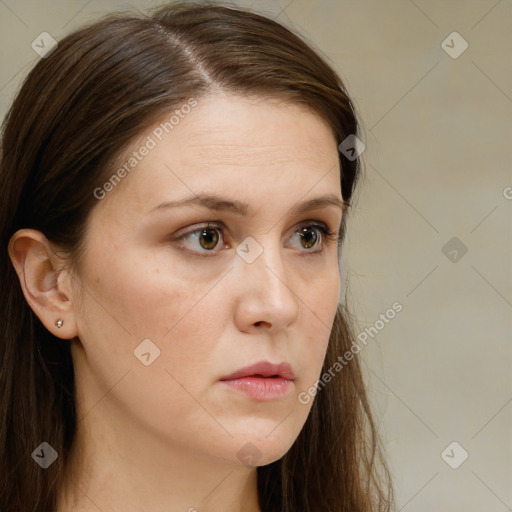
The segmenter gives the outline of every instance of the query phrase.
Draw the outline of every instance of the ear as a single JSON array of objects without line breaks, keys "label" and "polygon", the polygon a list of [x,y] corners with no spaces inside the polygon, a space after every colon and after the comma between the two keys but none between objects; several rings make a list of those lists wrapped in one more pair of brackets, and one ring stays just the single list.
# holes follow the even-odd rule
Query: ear
[{"label": "ear", "polygon": [[[47,329],[56,336],[63,339],[71,339],[78,336],[74,309],[72,300],[73,296],[72,277],[68,270],[64,270],[65,260],[57,255],[56,250],[42,233],[33,229],[20,229],[11,237],[8,247],[9,256],[17,272],[24,295],[29,305]],[[63,319],[63,326],[59,329],[55,322],[59,319]]]}]

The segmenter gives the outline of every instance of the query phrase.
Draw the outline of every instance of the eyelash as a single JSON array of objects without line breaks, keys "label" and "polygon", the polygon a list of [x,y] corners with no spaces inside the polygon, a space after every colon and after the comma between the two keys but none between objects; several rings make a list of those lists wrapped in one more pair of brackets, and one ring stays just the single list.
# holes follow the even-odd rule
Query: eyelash
[{"label": "eyelash", "polygon": [[[338,231],[330,231],[325,223],[317,221],[302,222],[294,233],[298,233],[305,228],[312,228],[316,229],[321,233],[320,240],[321,248],[318,250],[312,250],[304,249],[303,252],[311,254],[320,254],[324,252],[324,244],[328,241],[333,242],[337,241],[339,246]],[[180,241],[193,234],[202,232],[203,230],[214,229],[220,232],[220,237],[223,242],[225,227],[217,224],[207,223],[206,225],[200,226],[193,230],[183,234],[173,240],[176,241]],[[201,257],[210,257],[219,252],[220,251],[214,249],[208,250],[197,251],[186,248],[185,250],[188,252]],[[216,247],[221,243],[219,242]]]}]

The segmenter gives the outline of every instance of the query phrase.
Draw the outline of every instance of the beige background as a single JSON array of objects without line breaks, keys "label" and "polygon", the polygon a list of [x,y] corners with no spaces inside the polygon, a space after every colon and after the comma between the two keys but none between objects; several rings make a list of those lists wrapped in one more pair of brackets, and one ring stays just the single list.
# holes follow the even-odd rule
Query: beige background
[{"label": "beige background", "polygon": [[[235,2],[263,12],[296,29],[328,57],[343,78],[361,111],[364,127],[366,176],[355,207],[344,254],[343,271],[348,270],[351,301],[362,330],[371,326],[398,300],[404,309],[374,335],[361,352],[372,397],[393,470],[399,510],[406,512],[502,512],[512,509],[512,347],[512,187],[512,69],[512,2],[491,0],[307,0],[249,1]],[[0,0],[0,116],[4,115],[24,75],[39,57],[31,48],[32,41],[44,30],[58,40],[80,25],[110,11],[131,9],[129,4],[121,1],[53,0]],[[470,454],[468,460],[453,470],[440,455],[454,440]],[[457,58],[452,58],[440,45],[455,30],[470,46]],[[444,458],[453,464],[460,461],[461,448],[457,447]],[[134,0],[131,5],[141,10],[161,3]],[[461,40],[447,39],[453,53],[461,48]],[[452,262],[441,249],[455,236],[457,245],[445,249]],[[468,249],[462,256],[461,244]]]}]

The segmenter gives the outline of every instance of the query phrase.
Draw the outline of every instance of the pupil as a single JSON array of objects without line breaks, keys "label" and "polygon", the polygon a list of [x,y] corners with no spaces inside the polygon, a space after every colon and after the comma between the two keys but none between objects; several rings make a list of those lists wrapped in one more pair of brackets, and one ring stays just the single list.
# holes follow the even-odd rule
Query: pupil
[{"label": "pupil", "polygon": [[205,249],[213,249],[217,245],[219,237],[217,231],[214,229],[209,228],[202,230],[199,238],[201,246]]},{"label": "pupil", "polygon": [[306,227],[302,229],[301,238],[302,241],[305,242],[305,246],[303,242],[303,247],[309,248],[313,247],[316,243],[317,239],[317,236],[316,231],[310,230],[311,229]]}]

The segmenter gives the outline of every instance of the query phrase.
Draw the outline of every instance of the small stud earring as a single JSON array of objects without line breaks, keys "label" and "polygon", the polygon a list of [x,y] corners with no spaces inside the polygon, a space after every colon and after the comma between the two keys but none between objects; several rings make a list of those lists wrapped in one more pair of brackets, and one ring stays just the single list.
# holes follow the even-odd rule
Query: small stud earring
[{"label": "small stud earring", "polygon": [[55,325],[58,327],[56,328],[60,328],[62,327],[64,322],[63,319],[59,318],[55,323]]}]

